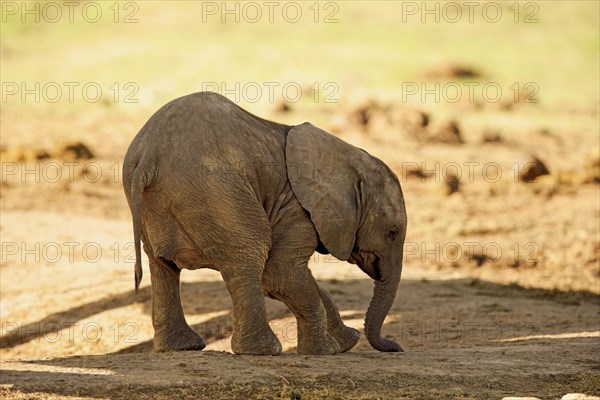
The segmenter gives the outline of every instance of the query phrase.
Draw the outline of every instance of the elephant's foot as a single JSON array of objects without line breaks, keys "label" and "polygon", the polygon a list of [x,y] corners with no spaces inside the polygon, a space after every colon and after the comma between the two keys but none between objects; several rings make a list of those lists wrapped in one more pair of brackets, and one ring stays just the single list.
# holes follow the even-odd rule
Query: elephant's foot
[{"label": "elephant's foot", "polygon": [[205,348],[206,345],[201,337],[192,329],[186,325],[186,327],[178,331],[171,330],[168,332],[155,332],[154,339],[154,347],[156,352],[177,351],[200,350]]},{"label": "elephant's foot", "polygon": [[282,351],[282,346],[279,340],[269,327],[268,327],[261,332],[250,336],[244,336],[241,334],[239,329],[235,329],[232,338],[231,346],[234,353],[241,355],[279,355]]},{"label": "elephant's foot", "polygon": [[299,329],[298,345],[297,348],[297,354],[310,355],[331,355],[339,353],[341,350],[340,346],[336,340],[331,335],[326,332],[322,332],[316,335],[313,332],[312,336],[309,331],[305,334]]},{"label": "elephant's foot", "polygon": [[340,352],[347,352],[355,346],[359,340],[361,335],[359,331],[353,328],[343,325],[340,328],[330,331],[329,332],[336,340],[340,347]]}]

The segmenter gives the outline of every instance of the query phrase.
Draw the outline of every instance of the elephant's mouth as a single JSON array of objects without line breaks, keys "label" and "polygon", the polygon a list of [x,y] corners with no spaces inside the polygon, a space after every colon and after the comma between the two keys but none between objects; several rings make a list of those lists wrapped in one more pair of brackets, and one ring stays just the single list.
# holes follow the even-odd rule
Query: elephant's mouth
[{"label": "elephant's mouth", "polygon": [[382,277],[381,272],[381,257],[376,254],[376,253],[368,251],[361,251],[356,249],[352,253],[348,260],[350,262],[359,266],[360,269],[373,279],[377,281],[380,281]]}]

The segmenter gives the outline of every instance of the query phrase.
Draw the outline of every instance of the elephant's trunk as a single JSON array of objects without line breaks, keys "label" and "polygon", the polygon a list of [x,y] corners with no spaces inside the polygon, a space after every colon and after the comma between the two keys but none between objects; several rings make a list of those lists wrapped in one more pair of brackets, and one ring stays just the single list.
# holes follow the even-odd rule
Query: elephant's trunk
[{"label": "elephant's trunk", "polygon": [[367,312],[365,320],[365,334],[370,344],[377,350],[385,352],[402,352],[403,350],[397,343],[391,340],[381,337],[381,329],[384,321],[394,301],[400,279],[401,271],[401,266],[394,268],[394,272],[380,281],[375,281],[374,293]]}]

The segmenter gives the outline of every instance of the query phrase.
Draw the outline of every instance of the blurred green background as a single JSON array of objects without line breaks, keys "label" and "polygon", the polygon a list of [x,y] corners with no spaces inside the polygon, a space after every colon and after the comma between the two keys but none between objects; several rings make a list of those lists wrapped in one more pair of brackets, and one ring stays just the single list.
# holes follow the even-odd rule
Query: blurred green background
[{"label": "blurred green background", "polygon": [[[2,2],[2,82],[24,82],[29,89],[38,81],[43,85],[48,82],[97,82],[103,90],[102,102],[91,103],[82,99],[80,87],[75,89],[75,102],[67,102],[68,87],[63,86],[64,97],[58,103],[35,102],[32,95],[23,103],[18,95],[3,96],[2,113],[27,111],[29,119],[39,113],[77,114],[83,111],[115,107],[137,113],[141,109],[154,109],[173,98],[202,89],[207,82],[226,83],[226,88],[234,88],[235,83],[261,82],[296,82],[305,87],[332,82],[340,87],[335,98],[341,101],[364,93],[400,100],[404,82],[424,82],[426,71],[448,64],[459,63],[480,72],[479,82],[498,82],[507,94],[514,83],[534,82],[540,87],[536,95],[545,109],[598,107],[599,79],[599,1],[566,1],[476,2],[470,22],[468,2],[457,2],[461,14],[456,23],[457,9],[442,2],[364,1],[314,2],[278,3],[272,10],[272,23],[265,2],[194,2],[190,1],[82,2],[72,8],[59,1],[61,15],[55,23],[58,8],[45,2]],[[135,82],[137,104],[116,102],[110,87],[117,83],[122,97],[133,92],[122,88],[128,82]],[[19,134],[14,129],[3,125],[3,135]],[[297,7],[303,12],[298,22],[292,23]],[[488,22],[495,19],[498,5],[502,14],[497,22]],[[23,14],[24,9],[36,11],[40,14]],[[424,13],[437,8],[437,15]],[[102,15],[94,21],[98,7]],[[256,23],[256,9],[262,13]]]}]

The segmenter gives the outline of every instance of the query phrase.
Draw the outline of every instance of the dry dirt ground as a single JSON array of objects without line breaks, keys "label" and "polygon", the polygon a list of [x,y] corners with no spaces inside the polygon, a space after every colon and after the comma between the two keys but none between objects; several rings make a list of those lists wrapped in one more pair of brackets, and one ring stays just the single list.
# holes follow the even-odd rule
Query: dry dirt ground
[{"label": "dry dirt ground", "polygon": [[[249,357],[230,354],[231,303],[219,274],[211,271],[184,271],[181,292],[188,323],[205,337],[206,351],[162,354],[152,352],[149,273],[145,259],[141,291],[133,293],[132,229],[118,171],[128,143],[139,127],[124,116],[113,116],[120,134],[87,142],[95,156],[90,161],[47,149],[52,158],[20,163],[16,142],[4,143],[0,227],[2,238],[1,282],[0,397],[11,399],[82,397],[87,398],[241,398],[327,399],[331,398],[486,399],[529,395],[548,400],[572,392],[600,395],[599,198],[597,144],[598,107],[575,118],[593,131],[568,126],[518,126],[492,133],[467,118],[460,122],[460,141],[453,128],[436,121],[426,125],[414,111],[382,107],[371,102],[327,117],[330,129],[388,162],[402,181],[409,217],[404,273],[397,298],[383,329],[384,334],[401,342],[406,354],[384,354],[373,351],[364,337],[350,353],[330,357],[296,356],[294,319],[283,305],[268,299],[269,319],[286,352],[281,357]],[[310,264],[314,274],[333,295],[347,324],[361,329],[373,283],[354,266],[316,255]],[[532,153],[545,163],[551,173],[527,184],[517,174]],[[492,162],[500,168],[502,176],[481,169]],[[18,124],[20,115],[8,114],[6,123]],[[445,168],[452,163],[459,164],[461,175]],[[515,110],[490,111],[505,116]],[[35,141],[24,139],[24,145],[35,146]]]}]

